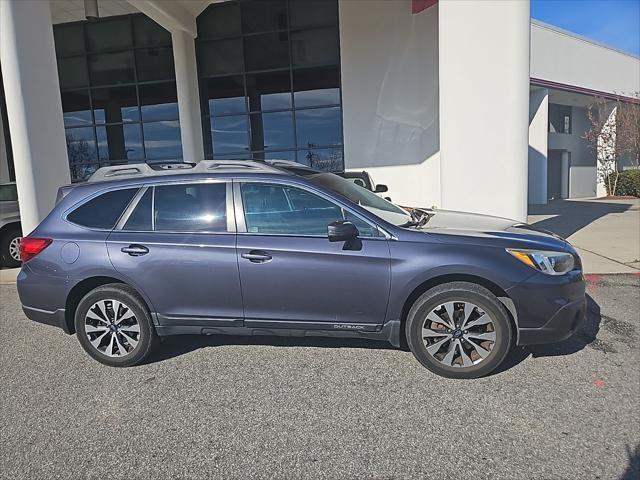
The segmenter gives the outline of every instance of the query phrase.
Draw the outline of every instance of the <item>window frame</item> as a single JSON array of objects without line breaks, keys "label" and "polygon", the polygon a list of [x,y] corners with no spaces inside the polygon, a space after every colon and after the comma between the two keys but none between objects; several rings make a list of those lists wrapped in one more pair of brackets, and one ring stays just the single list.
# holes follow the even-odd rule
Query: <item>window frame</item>
[{"label": "window frame", "polygon": [[[220,179],[186,179],[153,183],[147,183],[141,186],[140,190],[129,205],[125,210],[113,230],[127,233],[166,234],[187,234],[191,235],[196,234],[217,235],[236,234],[235,211],[233,205],[233,196],[232,183],[231,179],[222,178]],[[226,231],[198,230],[164,230],[160,231],[155,229],[155,221],[153,213],[155,208],[155,187],[178,185],[192,185],[197,184],[202,185],[216,183],[226,183],[225,213],[226,211]],[[129,218],[148,189],[152,189],[151,216],[151,230],[125,230],[124,228]]]},{"label": "window frame", "polygon": [[250,178],[238,178],[233,180],[233,200],[235,212],[236,226],[236,233],[240,235],[279,237],[322,238],[327,239],[329,235],[319,235],[284,233],[254,233],[247,230],[241,187],[243,183],[263,183],[300,189],[308,193],[319,197],[337,206],[342,211],[342,219],[345,220],[345,212],[349,213],[368,225],[375,231],[378,232],[378,236],[372,237],[357,236],[361,240],[373,240],[378,241],[382,240],[387,241],[393,237],[383,228],[347,206],[345,203],[333,198],[321,191],[308,186],[280,179]]}]

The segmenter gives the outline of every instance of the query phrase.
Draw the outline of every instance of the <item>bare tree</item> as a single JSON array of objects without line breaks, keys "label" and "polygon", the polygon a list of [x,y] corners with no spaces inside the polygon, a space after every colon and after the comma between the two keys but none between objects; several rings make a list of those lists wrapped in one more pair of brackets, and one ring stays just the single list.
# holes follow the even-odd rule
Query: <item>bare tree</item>
[{"label": "bare tree", "polygon": [[636,92],[633,96],[639,101],[635,102],[620,102],[617,108],[616,119],[616,150],[619,156],[627,155],[631,158],[636,168],[640,167],[640,92]]},{"label": "bare tree", "polygon": [[616,195],[621,159],[629,156],[637,169],[640,163],[640,93],[637,92],[627,97],[634,99],[630,101],[623,101],[619,98],[614,101],[608,101],[601,97],[596,97],[593,103],[588,109],[589,128],[584,136],[596,152],[598,178],[606,187],[609,195]]}]

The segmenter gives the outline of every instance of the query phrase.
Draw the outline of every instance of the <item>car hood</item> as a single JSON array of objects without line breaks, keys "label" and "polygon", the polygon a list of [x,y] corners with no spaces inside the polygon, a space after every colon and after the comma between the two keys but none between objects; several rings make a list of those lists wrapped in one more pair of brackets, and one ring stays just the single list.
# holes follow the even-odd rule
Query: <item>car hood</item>
[{"label": "car hood", "polygon": [[554,250],[567,250],[567,242],[561,237],[553,233],[519,221],[493,216],[454,211],[421,209],[429,215],[429,221],[418,230],[428,234],[443,242],[452,241],[473,244],[520,248],[546,248]]}]

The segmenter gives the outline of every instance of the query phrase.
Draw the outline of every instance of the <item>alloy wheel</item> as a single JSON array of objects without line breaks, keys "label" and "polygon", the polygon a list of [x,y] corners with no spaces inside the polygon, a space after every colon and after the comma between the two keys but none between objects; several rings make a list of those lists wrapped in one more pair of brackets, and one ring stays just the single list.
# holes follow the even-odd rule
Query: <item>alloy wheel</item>
[{"label": "alloy wheel", "polygon": [[112,299],[105,299],[94,303],[89,309],[85,317],[85,333],[91,345],[101,354],[111,357],[121,357],[131,354],[136,348],[140,340],[140,325],[132,309],[122,302]]},{"label": "alloy wheel", "polygon": [[10,241],[9,246],[9,253],[12,259],[18,262],[20,262],[20,249],[21,237],[15,237]]},{"label": "alloy wheel", "polygon": [[496,333],[493,318],[479,307],[471,302],[461,301],[453,301],[444,303],[433,309],[427,316],[423,323],[422,334],[424,345],[429,355],[446,367],[457,367],[462,368],[477,365],[487,358],[491,353],[496,341]]}]

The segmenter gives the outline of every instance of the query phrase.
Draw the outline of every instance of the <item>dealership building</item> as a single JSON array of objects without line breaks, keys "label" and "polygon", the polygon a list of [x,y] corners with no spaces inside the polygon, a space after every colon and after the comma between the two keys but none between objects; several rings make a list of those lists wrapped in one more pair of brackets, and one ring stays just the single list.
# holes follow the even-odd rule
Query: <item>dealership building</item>
[{"label": "dealership building", "polygon": [[289,159],[326,171],[367,170],[375,182],[386,184],[394,202],[405,205],[472,211],[525,220],[529,204],[546,203],[549,199],[594,197],[600,194],[596,172],[596,154],[583,137],[588,127],[587,109],[596,97],[633,101],[640,88],[639,58],[530,19],[528,0],[171,0],[0,0],[0,183],[16,180],[24,232],[30,231],[52,208],[58,186],[85,179],[100,166],[127,163],[181,161],[196,162],[203,159]]}]

